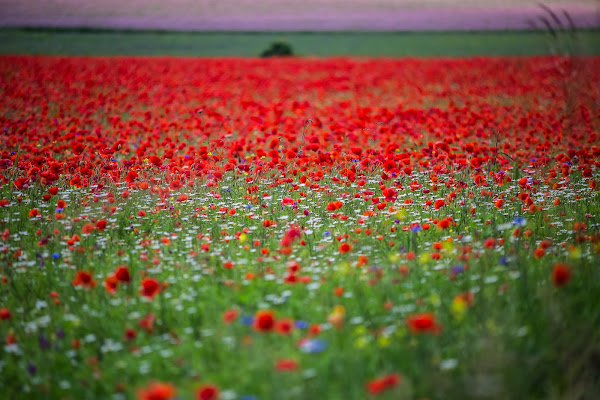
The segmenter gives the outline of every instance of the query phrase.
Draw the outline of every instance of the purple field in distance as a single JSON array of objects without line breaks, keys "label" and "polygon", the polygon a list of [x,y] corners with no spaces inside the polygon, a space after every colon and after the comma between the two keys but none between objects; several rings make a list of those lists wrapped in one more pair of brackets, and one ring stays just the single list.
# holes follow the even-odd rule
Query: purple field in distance
[{"label": "purple field in distance", "polygon": [[[291,30],[469,30],[492,29],[528,29],[531,21],[544,14],[537,2],[509,0],[502,1],[482,0],[449,1],[445,0],[306,0],[302,1],[288,0],[235,1],[231,0],[175,0],[169,1],[143,0],[0,0],[0,26],[7,27],[41,26],[56,27],[80,27],[136,29],[195,30],[203,31],[218,30],[248,31]],[[578,27],[600,27],[600,2],[593,0],[560,1],[551,0],[543,2],[562,17],[562,10],[566,10]]]}]

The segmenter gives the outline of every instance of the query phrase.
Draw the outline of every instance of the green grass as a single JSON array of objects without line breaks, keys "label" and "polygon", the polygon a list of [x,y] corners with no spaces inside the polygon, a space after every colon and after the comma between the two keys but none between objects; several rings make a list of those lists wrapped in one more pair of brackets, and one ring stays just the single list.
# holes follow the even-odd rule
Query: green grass
[{"label": "green grass", "polygon": [[[521,31],[433,32],[429,31],[419,32],[176,32],[154,31],[119,31],[84,29],[0,29],[0,54],[93,55],[129,55],[152,56],[158,55],[214,57],[225,56],[257,56],[273,42],[281,40],[289,42],[297,54],[321,56],[387,56],[394,57],[405,56],[426,57],[445,56],[450,57],[477,56],[543,55],[552,53],[551,43],[556,43],[548,33]],[[578,52],[584,55],[600,55],[600,30],[585,30],[577,33]],[[557,41],[567,43],[570,39],[565,35]],[[558,46],[557,51],[564,51],[564,46]]]}]

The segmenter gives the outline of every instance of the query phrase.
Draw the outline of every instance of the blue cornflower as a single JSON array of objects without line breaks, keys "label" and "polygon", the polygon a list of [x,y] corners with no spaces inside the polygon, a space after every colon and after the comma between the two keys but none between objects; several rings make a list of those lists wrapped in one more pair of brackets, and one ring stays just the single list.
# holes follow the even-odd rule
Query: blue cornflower
[{"label": "blue cornflower", "polygon": [[247,316],[241,316],[240,318],[240,322],[244,325],[252,325],[254,321],[254,318],[255,317],[246,315]]},{"label": "blue cornflower", "polygon": [[310,339],[303,341],[300,345],[300,350],[305,353],[318,353],[323,351],[327,349],[328,345],[327,341],[320,339]]},{"label": "blue cornflower", "polygon": [[526,225],[527,222],[525,218],[521,216],[518,216],[513,219],[513,224],[518,226],[522,226]]},{"label": "blue cornflower", "polygon": [[52,253],[52,259],[56,260],[60,258],[60,254],[55,252],[56,253]]},{"label": "blue cornflower", "polygon": [[300,320],[296,320],[294,324],[297,329],[305,329],[309,327],[309,323],[306,321]]}]

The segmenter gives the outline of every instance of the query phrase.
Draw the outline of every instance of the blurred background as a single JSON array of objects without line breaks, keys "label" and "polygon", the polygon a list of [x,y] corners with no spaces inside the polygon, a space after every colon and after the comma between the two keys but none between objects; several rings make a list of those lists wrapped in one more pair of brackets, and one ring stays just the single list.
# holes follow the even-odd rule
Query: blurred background
[{"label": "blurred background", "polygon": [[600,19],[600,0],[547,0],[542,2],[525,0],[302,0],[0,0],[0,53],[63,54],[159,54],[213,56],[259,56],[275,42],[284,42],[292,48],[294,54],[311,55],[340,55],[421,56],[485,54],[492,55],[546,54],[561,51],[547,47],[548,36],[578,34],[582,54],[597,54]]}]

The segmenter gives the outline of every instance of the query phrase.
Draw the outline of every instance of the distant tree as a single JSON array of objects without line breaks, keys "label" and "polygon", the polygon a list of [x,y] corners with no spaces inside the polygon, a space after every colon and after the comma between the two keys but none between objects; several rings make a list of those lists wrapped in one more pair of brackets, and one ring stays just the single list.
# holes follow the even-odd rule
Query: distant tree
[{"label": "distant tree", "polygon": [[294,54],[291,45],[285,42],[278,41],[272,43],[267,49],[262,52],[260,56],[264,58],[267,57],[272,57],[291,56]]}]

